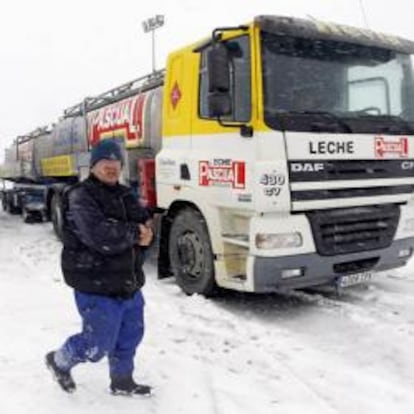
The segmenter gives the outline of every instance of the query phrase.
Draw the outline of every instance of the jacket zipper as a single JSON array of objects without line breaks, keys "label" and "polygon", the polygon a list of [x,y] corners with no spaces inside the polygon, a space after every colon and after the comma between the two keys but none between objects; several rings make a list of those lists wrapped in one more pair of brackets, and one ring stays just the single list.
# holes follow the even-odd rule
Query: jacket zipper
[{"label": "jacket zipper", "polygon": [[[135,246],[133,246],[131,250],[132,250],[132,269],[134,288],[138,287],[137,286],[137,282],[136,265],[137,259],[136,255]],[[126,222],[128,221],[127,213],[124,200],[125,195],[121,195],[120,198],[122,209],[123,217]]]}]

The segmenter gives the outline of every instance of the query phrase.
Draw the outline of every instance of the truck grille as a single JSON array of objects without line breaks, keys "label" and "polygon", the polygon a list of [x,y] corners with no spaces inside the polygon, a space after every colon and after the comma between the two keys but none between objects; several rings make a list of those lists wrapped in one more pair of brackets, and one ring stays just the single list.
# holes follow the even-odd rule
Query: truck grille
[{"label": "truck grille", "polygon": [[399,222],[400,210],[398,205],[385,204],[383,205],[319,211],[314,211],[306,214],[310,222],[317,251],[320,255],[327,256],[331,256],[339,254],[345,254],[384,248],[390,245],[394,236]]},{"label": "truck grille", "polygon": [[410,185],[394,185],[396,186],[370,187],[329,189],[321,190],[315,190],[293,191],[291,193],[291,197],[292,201],[329,200],[327,199],[344,198],[369,197],[387,195],[393,195],[408,194],[413,192],[414,186]]},{"label": "truck grille", "polygon": [[406,159],[404,160],[311,160],[301,160],[289,161],[289,176],[290,182],[332,181],[337,180],[352,180],[371,179],[394,178],[414,178],[414,159]]}]

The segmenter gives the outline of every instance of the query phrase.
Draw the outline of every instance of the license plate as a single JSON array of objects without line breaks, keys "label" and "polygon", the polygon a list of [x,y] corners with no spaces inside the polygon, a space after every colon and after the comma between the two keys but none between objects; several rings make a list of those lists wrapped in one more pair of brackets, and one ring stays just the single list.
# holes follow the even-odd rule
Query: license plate
[{"label": "license plate", "polygon": [[368,272],[364,272],[360,273],[341,276],[338,281],[339,286],[342,287],[346,287],[370,281],[372,278],[372,273]]}]

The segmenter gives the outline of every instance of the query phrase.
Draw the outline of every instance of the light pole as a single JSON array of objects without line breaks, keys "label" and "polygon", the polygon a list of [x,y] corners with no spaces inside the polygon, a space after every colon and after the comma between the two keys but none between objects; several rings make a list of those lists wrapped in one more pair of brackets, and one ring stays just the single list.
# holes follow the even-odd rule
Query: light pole
[{"label": "light pole", "polygon": [[362,15],[366,28],[370,29],[369,28],[369,25],[367,16],[363,2],[363,0],[359,0],[359,4]]},{"label": "light pole", "polygon": [[145,33],[151,32],[152,36],[152,71],[154,72],[156,71],[155,52],[155,30],[163,26],[164,24],[164,15],[157,15],[154,17],[152,17],[142,22],[142,26]]}]

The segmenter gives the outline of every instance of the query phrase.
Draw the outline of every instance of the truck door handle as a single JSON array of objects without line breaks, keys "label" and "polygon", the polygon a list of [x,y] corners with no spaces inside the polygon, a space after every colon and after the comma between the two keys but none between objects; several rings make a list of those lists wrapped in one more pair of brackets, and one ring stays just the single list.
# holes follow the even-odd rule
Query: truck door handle
[{"label": "truck door handle", "polygon": [[180,164],[180,178],[183,180],[190,180],[191,178],[191,177],[188,165],[186,164]]}]

